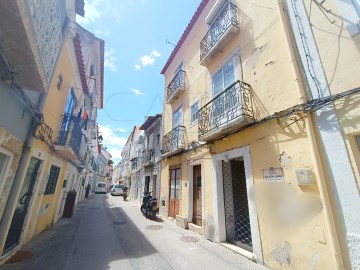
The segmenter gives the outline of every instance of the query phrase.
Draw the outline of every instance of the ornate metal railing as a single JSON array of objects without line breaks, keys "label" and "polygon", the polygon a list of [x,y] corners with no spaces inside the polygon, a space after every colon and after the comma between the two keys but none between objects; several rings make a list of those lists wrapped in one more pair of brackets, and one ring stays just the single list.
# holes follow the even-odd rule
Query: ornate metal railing
[{"label": "ornate metal railing", "polygon": [[44,122],[43,117],[44,116],[41,116],[41,120],[38,124],[33,133],[33,136],[38,139],[42,141],[48,145],[51,150],[55,149],[54,148],[54,143],[52,138],[53,132],[52,128]]},{"label": "ornate metal railing", "polygon": [[155,158],[155,153],[154,148],[148,148],[144,150],[142,154],[142,165],[144,166],[148,166],[154,164]]},{"label": "ornate metal railing", "polygon": [[65,146],[70,145],[70,146],[74,151],[77,155],[80,155],[81,144],[83,137],[83,135],[81,129],[80,124],[77,119],[72,116],[69,114],[63,114],[62,119],[61,126],[59,131],[57,141],[57,145]]},{"label": "ornate metal railing", "polygon": [[203,59],[215,44],[222,36],[232,25],[238,27],[239,27],[238,10],[237,6],[231,3],[228,3],[220,10],[218,15],[212,24],[209,30],[201,41],[200,44],[200,61]]},{"label": "ornate metal railing", "polygon": [[136,157],[132,159],[131,162],[131,169],[132,171],[136,170],[140,168],[140,164],[141,158],[137,157]]},{"label": "ornate metal railing", "polygon": [[205,105],[199,110],[199,119],[198,123],[199,135],[200,138],[209,134],[209,133],[226,125],[237,119],[241,120],[241,117],[245,116],[253,120],[253,113],[251,93],[251,86],[245,82],[237,81],[232,84]]},{"label": "ornate metal railing", "polygon": [[167,101],[180,89],[185,87],[185,71],[181,70],[179,70],[176,74],[172,81],[171,81],[167,87]]},{"label": "ornate metal railing", "polygon": [[183,126],[178,126],[174,128],[170,131],[170,132],[165,135],[164,134],[162,145],[162,154],[165,155],[169,153],[185,149],[185,134],[186,128]]}]

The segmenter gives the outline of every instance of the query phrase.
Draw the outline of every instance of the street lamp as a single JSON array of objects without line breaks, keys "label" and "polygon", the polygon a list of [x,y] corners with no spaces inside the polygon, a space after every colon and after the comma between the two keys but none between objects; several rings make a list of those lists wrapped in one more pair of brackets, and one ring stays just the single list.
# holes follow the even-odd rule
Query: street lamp
[{"label": "street lamp", "polygon": [[99,144],[102,144],[103,140],[103,138],[101,132],[98,132],[98,140]]}]

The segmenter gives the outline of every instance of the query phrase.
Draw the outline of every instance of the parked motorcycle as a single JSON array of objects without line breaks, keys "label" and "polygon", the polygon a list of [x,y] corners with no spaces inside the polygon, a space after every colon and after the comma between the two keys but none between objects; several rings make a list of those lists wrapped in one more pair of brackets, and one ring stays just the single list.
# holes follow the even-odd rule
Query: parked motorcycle
[{"label": "parked motorcycle", "polygon": [[158,199],[151,196],[151,192],[145,192],[144,195],[142,202],[141,208],[141,212],[147,217],[149,217],[154,218],[159,211],[158,203]]}]

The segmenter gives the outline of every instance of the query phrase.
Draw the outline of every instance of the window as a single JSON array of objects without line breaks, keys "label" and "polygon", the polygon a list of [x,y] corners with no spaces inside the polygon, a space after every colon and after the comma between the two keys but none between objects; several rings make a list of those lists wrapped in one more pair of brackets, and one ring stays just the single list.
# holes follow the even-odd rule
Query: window
[{"label": "window", "polygon": [[9,156],[5,155],[5,154],[0,152],[0,194],[1,194],[3,186],[5,183],[6,175],[5,175],[9,160]]},{"label": "window", "polygon": [[56,185],[58,180],[60,169],[59,167],[52,165],[50,171],[49,179],[48,180],[45,191],[45,195],[50,194],[54,194],[56,189]]},{"label": "window", "polygon": [[76,99],[73,88],[72,89],[71,87],[70,92],[67,99],[65,110],[65,114],[69,114],[71,115],[76,105]]},{"label": "window", "polygon": [[180,168],[176,168],[178,169],[174,169],[170,170],[170,198],[173,199],[178,199],[181,197],[180,194],[180,179],[181,175]]},{"label": "window", "polygon": [[157,140],[157,144],[155,145],[159,146],[160,142],[160,134],[157,134],[156,136]]},{"label": "window", "polygon": [[235,82],[235,75],[234,60],[232,59],[224,65],[213,77],[213,96],[215,96],[221,92],[234,82]]},{"label": "window", "polygon": [[181,70],[183,70],[183,61],[181,61],[181,62],[177,68],[176,68],[174,72],[174,76],[176,76],[177,73]]},{"label": "window", "polygon": [[196,101],[191,107],[191,123],[193,123],[198,120],[199,114],[199,101]]},{"label": "window", "polygon": [[182,106],[180,106],[174,113],[173,111],[172,120],[172,127],[174,128],[180,125],[182,125]]},{"label": "window", "polygon": [[346,26],[350,36],[354,36],[358,34],[360,31],[360,0],[355,0],[349,1],[339,0],[337,1],[340,12],[343,18],[344,24]]}]

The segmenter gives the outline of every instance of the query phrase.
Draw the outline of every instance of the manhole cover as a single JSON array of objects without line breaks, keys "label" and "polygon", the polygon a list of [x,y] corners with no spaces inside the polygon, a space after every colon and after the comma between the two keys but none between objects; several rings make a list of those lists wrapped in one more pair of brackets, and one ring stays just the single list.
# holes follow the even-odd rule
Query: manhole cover
[{"label": "manhole cover", "polygon": [[25,261],[31,259],[33,256],[33,254],[27,251],[17,251],[10,259],[5,262],[5,264],[11,264]]},{"label": "manhole cover", "polygon": [[150,225],[146,227],[146,229],[151,230],[159,230],[163,228],[163,226],[159,225]]},{"label": "manhole cover", "polygon": [[118,222],[113,222],[114,225],[122,225],[126,224],[126,221],[122,221]]},{"label": "manhole cover", "polygon": [[185,235],[186,236],[182,236],[180,239],[181,241],[188,242],[198,242],[200,239],[197,237],[193,236],[189,236]]}]

